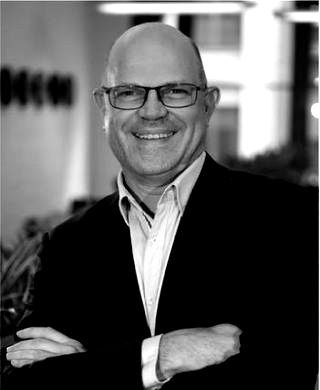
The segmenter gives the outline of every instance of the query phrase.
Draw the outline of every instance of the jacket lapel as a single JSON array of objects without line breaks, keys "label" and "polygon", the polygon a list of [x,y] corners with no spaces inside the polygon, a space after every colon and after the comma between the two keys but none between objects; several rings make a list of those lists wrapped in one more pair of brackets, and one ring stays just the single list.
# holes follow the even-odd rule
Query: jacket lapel
[{"label": "jacket lapel", "polygon": [[[93,239],[95,247],[94,251],[99,259],[99,264],[103,264],[95,278],[95,285],[102,289],[98,293],[102,298],[100,305],[104,306],[107,312],[115,313],[113,320],[114,322],[115,332],[131,340],[139,335],[143,338],[151,336],[146,320],[138,283],[133,259],[129,228],[124,221],[118,207],[118,194],[115,194],[113,201],[104,207],[96,210],[97,215],[96,220],[101,222],[101,215],[104,215],[113,222],[112,226],[107,219],[104,224],[98,230],[98,236]],[[99,258],[100,254],[105,254],[105,258]],[[113,342],[117,343],[117,336]],[[107,326],[110,327],[110,321]],[[109,322],[110,318],[106,317]]]},{"label": "jacket lapel", "polygon": [[228,321],[224,307],[230,303],[232,297],[226,293],[220,299],[221,291],[225,290],[226,278],[230,277],[230,263],[227,259],[235,259],[234,247],[230,243],[228,237],[228,231],[233,220],[237,218],[231,207],[231,199],[228,199],[228,187],[231,179],[227,170],[216,163],[207,154],[204,166],[198,180],[191,194],[183,216],[180,223],[172,249],[165,274],[158,309],[156,333],[162,333],[174,329],[180,328],[204,326],[212,326],[215,322],[219,323]]}]

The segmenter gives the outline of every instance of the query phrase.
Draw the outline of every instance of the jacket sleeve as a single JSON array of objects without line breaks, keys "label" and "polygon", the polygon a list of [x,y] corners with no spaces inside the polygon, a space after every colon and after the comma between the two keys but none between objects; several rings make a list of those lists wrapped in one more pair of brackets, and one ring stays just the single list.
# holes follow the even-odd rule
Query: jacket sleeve
[{"label": "jacket sleeve", "polygon": [[[77,277],[81,272],[75,271],[77,260],[79,269],[85,265],[80,262],[80,252],[83,247],[79,244],[75,245],[76,236],[81,241],[78,230],[70,229],[70,226],[64,226],[50,234],[44,236],[42,248],[39,254],[41,266],[35,277],[35,285],[34,300],[32,310],[18,325],[17,330],[32,326],[49,326],[83,344],[87,352],[48,358],[21,368],[14,368],[3,359],[4,371],[2,378],[3,388],[8,389],[29,388],[36,389],[51,389],[94,388],[112,389],[114,384],[118,384],[118,388],[127,388],[142,389],[141,360],[141,350],[143,337],[136,336],[116,333],[117,326],[111,311],[102,313],[97,316],[95,306],[97,302],[91,302],[94,309],[90,310],[92,291],[88,292],[84,283],[84,275]],[[101,328],[103,320],[111,324],[109,328]],[[108,322],[102,317],[109,316]],[[94,284],[90,284],[90,288],[94,288]],[[88,242],[92,241],[87,236]],[[110,302],[115,297],[110,297]]]},{"label": "jacket sleeve", "polygon": [[79,388],[97,388],[112,389],[115,383],[119,389],[131,388],[142,389],[140,354],[141,346],[139,341],[128,346],[106,351],[94,351],[49,358],[21,368],[11,368],[3,377],[3,389],[31,388],[35,390],[45,389],[49,390]]}]

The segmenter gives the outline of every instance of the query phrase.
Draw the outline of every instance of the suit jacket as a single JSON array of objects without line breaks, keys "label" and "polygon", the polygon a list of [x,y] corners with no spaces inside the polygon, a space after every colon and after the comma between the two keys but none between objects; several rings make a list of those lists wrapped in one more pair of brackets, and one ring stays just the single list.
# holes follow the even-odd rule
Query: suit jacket
[{"label": "suit jacket", "polygon": [[[253,389],[314,389],[318,370],[318,292],[317,244],[318,232],[317,191],[245,173],[231,171],[219,165],[207,156],[203,169],[191,195],[178,229],[166,270],[159,302],[156,325],[156,334],[192,327],[206,327],[225,323],[234,324],[242,330],[240,354],[229,358],[224,362],[199,371],[176,375],[162,388],[167,389]],[[45,237],[41,258],[42,267],[35,279],[35,303],[33,312],[20,326],[49,326],[81,342],[89,352],[52,358],[20,369],[13,369],[6,379],[12,389],[29,382],[32,388],[71,388],[142,389],[141,372],[141,343],[150,333],[145,317],[134,266],[129,229],[123,220],[118,207],[118,192],[104,198],[88,210],[71,218]]]}]

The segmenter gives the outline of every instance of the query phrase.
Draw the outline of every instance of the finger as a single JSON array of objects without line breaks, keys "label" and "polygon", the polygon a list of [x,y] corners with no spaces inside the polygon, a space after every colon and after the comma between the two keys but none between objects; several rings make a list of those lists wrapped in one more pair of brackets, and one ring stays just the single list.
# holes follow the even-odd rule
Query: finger
[{"label": "finger", "polygon": [[66,344],[74,346],[77,352],[84,352],[86,351],[80,342],[74,339],[72,339],[50,327],[29,327],[31,328],[26,328],[17,332],[18,337],[25,339],[34,338],[44,338],[62,344]]},{"label": "finger", "polygon": [[24,360],[11,360],[11,362],[10,362],[13,367],[19,368],[29,364],[33,363],[33,360],[26,359]]},{"label": "finger", "polygon": [[78,341],[74,339],[68,339],[70,340],[66,343],[64,344],[72,346],[79,352],[85,352],[86,350],[79,341]]},{"label": "finger", "polygon": [[8,352],[6,356],[8,361],[23,361],[28,360],[32,362],[42,360],[48,358],[48,357],[57,356],[57,354],[51,352],[40,350],[24,350],[20,351]]},{"label": "finger", "polygon": [[7,352],[19,351],[26,350],[42,350],[54,353],[62,354],[69,353],[73,353],[77,351],[76,347],[72,345],[68,344],[63,344],[51,341],[51,340],[40,338],[36,339],[30,339],[23,341],[17,343],[7,348]]},{"label": "finger", "polygon": [[18,337],[23,339],[32,338],[44,338],[61,343],[67,343],[75,340],[71,339],[70,338],[50,327],[30,327],[18,331],[17,334]]}]

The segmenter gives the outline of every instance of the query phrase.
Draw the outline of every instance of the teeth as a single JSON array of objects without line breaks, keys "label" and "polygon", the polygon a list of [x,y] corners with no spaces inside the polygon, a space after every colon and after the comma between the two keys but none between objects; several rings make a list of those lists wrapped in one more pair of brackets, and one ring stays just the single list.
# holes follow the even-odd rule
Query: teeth
[{"label": "teeth", "polygon": [[135,133],[135,136],[141,139],[151,140],[158,139],[162,139],[167,138],[173,135],[175,133],[171,132],[169,133],[151,134],[143,134]]}]

